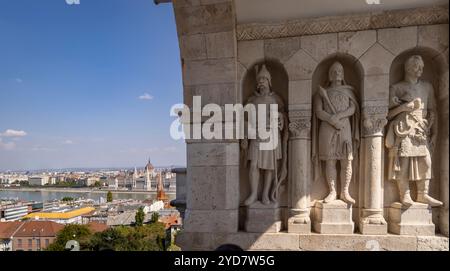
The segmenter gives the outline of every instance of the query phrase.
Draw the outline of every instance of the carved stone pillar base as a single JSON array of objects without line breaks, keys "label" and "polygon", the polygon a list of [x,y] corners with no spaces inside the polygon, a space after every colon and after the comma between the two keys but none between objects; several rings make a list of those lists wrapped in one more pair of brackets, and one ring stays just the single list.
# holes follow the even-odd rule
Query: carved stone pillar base
[{"label": "carved stone pillar base", "polygon": [[386,224],[376,224],[364,223],[360,223],[359,225],[359,229],[362,235],[386,235],[388,231],[388,225]]},{"label": "carved stone pillar base", "polygon": [[354,231],[354,223],[352,220],[352,210],[350,205],[341,200],[336,200],[329,203],[324,203],[321,201],[316,202],[314,210],[314,224],[313,222],[314,231],[324,234],[352,234]]},{"label": "carved stone pillar base", "polygon": [[[294,216],[290,217],[288,220],[288,225],[287,225],[289,234],[290,233],[309,234],[311,233],[311,221],[309,215],[309,211],[307,210],[300,210],[296,212],[295,212]],[[291,210],[292,215],[294,210]]]},{"label": "carved stone pillar base", "polygon": [[382,210],[376,209],[363,209],[362,218],[359,224],[359,232],[365,235],[386,235],[387,233],[388,228],[387,223],[384,218],[382,214]]},{"label": "carved stone pillar base", "polygon": [[428,205],[419,203],[415,203],[409,207],[404,207],[401,203],[397,202],[392,204],[389,210],[389,222],[388,226],[389,232],[396,234],[403,235],[426,236],[431,236],[435,235],[435,226],[432,222],[432,213],[431,209]]},{"label": "carved stone pillar base", "polygon": [[281,227],[281,210],[277,204],[269,205],[263,205],[261,202],[257,202],[248,207],[247,212],[247,217],[245,225],[246,232],[261,233],[276,233],[280,231]]}]

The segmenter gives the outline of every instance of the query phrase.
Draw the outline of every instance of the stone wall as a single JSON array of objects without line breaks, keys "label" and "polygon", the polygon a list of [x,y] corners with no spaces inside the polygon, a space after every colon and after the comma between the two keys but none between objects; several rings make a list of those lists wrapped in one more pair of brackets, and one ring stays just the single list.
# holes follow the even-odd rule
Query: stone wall
[{"label": "stone wall", "polygon": [[[381,178],[382,204],[378,208],[385,208],[383,214],[387,220],[387,210],[393,202],[398,201],[398,193],[394,184],[385,179],[384,145],[381,138],[384,131],[384,122],[388,109],[389,85],[402,79],[402,66],[407,56],[419,54],[425,58],[425,69],[423,78],[434,83],[439,110],[440,119],[448,119],[448,24],[413,26],[351,32],[330,33],[317,35],[259,40],[244,40],[238,42],[238,70],[241,81],[238,93],[245,100],[247,90],[245,80],[246,76],[253,73],[254,66],[264,61],[279,62],[288,75],[288,98],[290,121],[297,124],[291,135],[292,145],[298,144],[300,150],[294,154],[296,169],[311,169],[311,164],[308,155],[299,155],[310,151],[310,128],[312,105],[312,97],[317,88],[324,80],[327,70],[332,61],[337,60],[344,64],[346,80],[359,91],[362,111],[366,125],[363,126],[363,141],[361,146],[359,176],[349,189],[357,201],[353,208],[354,221],[358,224],[365,198],[371,193],[366,180],[375,174],[372,178]],[[433,208],[433,222],[441,228],[441,232],[448,235],[448,218],[448,195],[445,194],[448,189],[448,165],[442,161],[448,162],[448,123],[440,122],[440,153],[433,157],[435,177],[431,185],[431,195],[445,201],[445,207]],[[301,172],[291,172],[291,187],[302,185],[310,187],[310,201],[307,208],[313,207],[316,200],[323,199],[327,193],[326,182],[311,182],[311,172]],[[367,149],[373,148],[373,136],[379,137],[377,147],[380,151],[380,157],[371,157],[367,153]],[[241,188],[241,202],[245,197],[246,178],[244,173],[240,179]],[[368,170],[367,166],[372,165],[378,162],[378,168]],[[297,185],[295,180],[307,183]]]},{"label": "stone wall", "polygon": [[[193,96],[201,96],[203,104],[214,103],[219,105],[245,103],[256,84],[254,67],[264,63],[272,76],[273,90],[285,101],[289,118],[289,179],[281,188],[282,233],[245,233],[246,207],[242,204],[248,194],[248,169],[244,165],[238,140],[211,139],[187,140],[186,212],[183,231],[177,240],[183,249],[212,249],[226,242],[236,243],[247,249],[291,249],[298,250],[369,249],[362,244],[368,240],[367,234],[380,234],[376,239],[384,250],[422,250],[448,247],[448,238],[419,237],[386,235],[386,226],[375,226],[365,223],[364,218],[376,216],[389,220],[388,211],[392,203],[398,201],[398,191],[392,182],[386,179],[386,157],[384,139],[390,85],[400,80],[403,72],[401,65],[407,57],[417,53],[424,58],[425,66],[423,78],[433,83],[438,104],[439,125],[438,152],[433,155],[434,177],[432,181],[430,194],[444,202],[444,206],[433,208],[432,213],[437,232],[448,236],[449,173],[448,166],[448,66],[448,7],[394,12],[383,14],[366,14],[335,18],[320,18],[265,25],[237,25],[233,0],[173,0],[180,46],[180,54],[183,73],[184,103],[193,108]],[[311,159],[312,97],[326,79],[328,66],[337,59],[343,64],[346,82],[355,88],[361,114],[361,143],[358,153],[350,193],[357,201],[352,207],[352,219],[355,223],[355,235],[333,236],[311,233],[315,204],[328,194],[325,180],[314,180]],[[294,225],[290,218],[301,217],[306,223],[302,226]],[[184,124],[200,124],[204,119],[194,120]]]},{"label": "stone wall", "polygon": [[[237,94],[236,47],[237,42],[235,35],[236,28],[234,6],[232,1],[204,0],[193,1],[183,0],[174,0],[173,2],[179,38],[183,76],[184,96],[185,105],[192,106],[192,96],[197,95],[202,97],[202,104],[213,103],[221,105],[228,103],[235,103]],[[188,140],[187,145],[187,193],[186,197],[187,205],[183,229],[187,232],[237,232],[238,228],[239,154],[238,142],[197,140]]]}]

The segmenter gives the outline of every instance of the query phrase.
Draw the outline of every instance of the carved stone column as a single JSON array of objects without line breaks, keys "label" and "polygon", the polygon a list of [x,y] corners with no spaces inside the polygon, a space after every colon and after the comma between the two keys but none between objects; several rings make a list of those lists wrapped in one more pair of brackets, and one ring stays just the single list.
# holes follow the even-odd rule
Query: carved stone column
[{"label": "carved stone column", "polygon": [[311,169],[310,160],[311,162],[311,140],[310,136],[311,122],[311,110],[295,110],[289,112],[289,129],[290,133],[289,148],[290,155],[289,160],[289,207],[288,232],[295,233],[300,233],[304,234],[311,233],[310,206],[310,191]]},{"label": "carved stone column", "polygon": [[387,234],[387,224],[383,216],[383,171],[382,154],[384,150],[383,137],[383,130],[387,122],[386,116],[388,111],[387,106],[372,106],[363,108],[363,124],[362,135],[363,139],[362,146],[364,154],[363,160],[364,166],[363,178],[362,179],[364,195],[363,194],[362,211],[359,227],[361,234],[380,235]]},{"label": "carved stone column", "polygon": [[[440,76],[440,88],[439,93],[441,93],[439,100],[439,117],[438,115],[439,124],[440,142],[438,146],[440,150],[435,150],[436,155],[440,155],[440,200],[445,204],[440,209],[440,214],[439,229],[442,234],[449,237],[449,166],[449,121],[448,123],[449,115],[449,73],[448,70]],[[448,57],[447,59],[447,69],[448,67]]]}]

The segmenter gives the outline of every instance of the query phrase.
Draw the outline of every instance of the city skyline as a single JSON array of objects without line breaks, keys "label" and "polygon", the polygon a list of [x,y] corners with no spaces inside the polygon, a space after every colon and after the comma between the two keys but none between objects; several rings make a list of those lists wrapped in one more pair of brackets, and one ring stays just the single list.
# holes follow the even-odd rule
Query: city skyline
[{"label": "city skyline", "polygon": [[172,104],[182,103],[181,67],[175,21],[171,5],[155,5],[151,0],[135,0],[131,6],[126,1],[118,0],[81,1],[80,5],[69,5],[59,0],[32,2],[24,0],[5,1],[0,4],[0,33],[4,41],[0,44],[0,143],[0,171],[78,168],[123,168],[139,166],[150,157],[155,165],[186,165],[185,142],[172,140],[168,129],[175,118],[168,115]]}]

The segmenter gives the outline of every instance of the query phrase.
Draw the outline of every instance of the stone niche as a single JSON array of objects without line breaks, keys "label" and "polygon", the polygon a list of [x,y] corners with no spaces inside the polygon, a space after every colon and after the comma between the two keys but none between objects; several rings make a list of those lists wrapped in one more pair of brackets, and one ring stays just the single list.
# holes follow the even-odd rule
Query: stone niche
[{"label": "stone niche", "polygon": [[[259,67],[264,64],[271,75],[272,79],[272,90],[282,98],[286,110],[287,109],[288,93],[288,76],[282,64],[278,61],[274,59],[263,59],[265,60],[260,60],[249,66],[242,78],[240,93],[241,100],[245,106],[249,97],[252,95],[256,88],[256,67]],[[245,223],[247,219],[248,212],[246,207],[243,205],[243,201],[247,198],[250,192],[249,183],[249,173],[248,164],[245,157],[241,153],[240,160],[239,174],[240,178],[239,182],[240,188],[240,198],[239,221],[239,230],[245,231]],[[286,225],[284,222],[286,218],[286,211],[288,206],[287,199],[288,198],[287,191],[288,184],[286,180],[280,187],[279,201],[278,204],[280,208],[281,221],[280,230],[285,230]],[[259,195],[262,189],[261,183],[258,187]],[[245,116],[247,120],[247,114]]]},{"label": "stone niche", "polygon": [[[436,101],[436,108],[438,120],[438,134],[436,148],[432,156],[432,178],[430,182],[429,195],[444,202],[444,206],[440,207],[427,208],[432,211],[430,216],[432,224],[427,223],[423,226],[426,230],[416,230],[423,235],[434,235],[434,231],[443,233],[448,235],[448,129],[448,63],[442,55],[434,48],[418,46],[399,53],[394,59],[390,68],[389,79],[389,84],[392,85],[403,80],[405,72],[404,69],[404,64],[407,59],[414,55],[419,55],[423,59],[424,65],[423,73],[420,79],[431,83],[434,91],[433,95]],[[398,189],[394,181],[388,179],[386,169],[384,176],[384,199],[385,217],[389,220],[389,213],[395,213],[401,207],[398,207],[399,196]],[[413,200],[416,200],[417,194],[417,186],[410,182],[411,196]],[[406,209],[401,212],[406,215],[410,212],[414,212],[414,209],[421,208],[419,204],[410,210]],[[388,167],[387,150],[384,151],[385,169]],[[417,211],[417,216],[420,216],[420,212],[426,213],[426,210]],[[406,234],[411,231],[405,230]],[[401,231],[397,229],[395,233]],[[447,213],[444,211],[447,207]]]},{"label": "stone niche", "polygon": [[[448,235],[448,177],[448,124],[444,122],[448,117],[448,39],[443,38],[427,41],[425,37],[443,32],[449,25],[434,25],[432,26],[409,27],[295,37],[262,40],[238,41],[238,76],[240,83],[241,98],[244,102],[255,86],[254,64],[266,63],[274,76],[274,88],[283,98],[288,107],[290,125],[289,154],[289,182],[283,186],[281,200],[283,228],[286,232],[309,234],[308,228],[313,229],[316,203],[327,195],[328,188],[325,180],[313,180],[311,157],[311,118],[313,110],[312,99],[320,85],[324,86],[328,77],[328,69],[333,62],[338,61],[344,66],[345,82],[354,87],[359,106],[361,119],[360,128],[361,139],[353,169],[353,178],[349,190],[356,203],[352,205],[352,218],[355,234],[384,235],[388,234],[389,209],[392,204],[398,201],[398,190],[393,182],[386,179],[386,150],[384,146],[384,138],[390,85],[402,80],[404,62],[410,55],[419,54],[424,58],[425,69],[421,79],[433,82],[438,109],[439,127],[438,145],[442,147],[433,157],[433,178],[429,195],[444,202],[444,206],[432,208],[433,222],[436,226],[436,232]],[[310,220],[298,230],[289,230],[289,220],[299,214],[308,214]],[[248,172],[240,165],[240,194],[241,202],[248,194]],[[241,203],[240,213],[240,230],[244,230],[245,210]],[[372,221],[374,217],[383,224],[362,223],[364,219]]]}]

